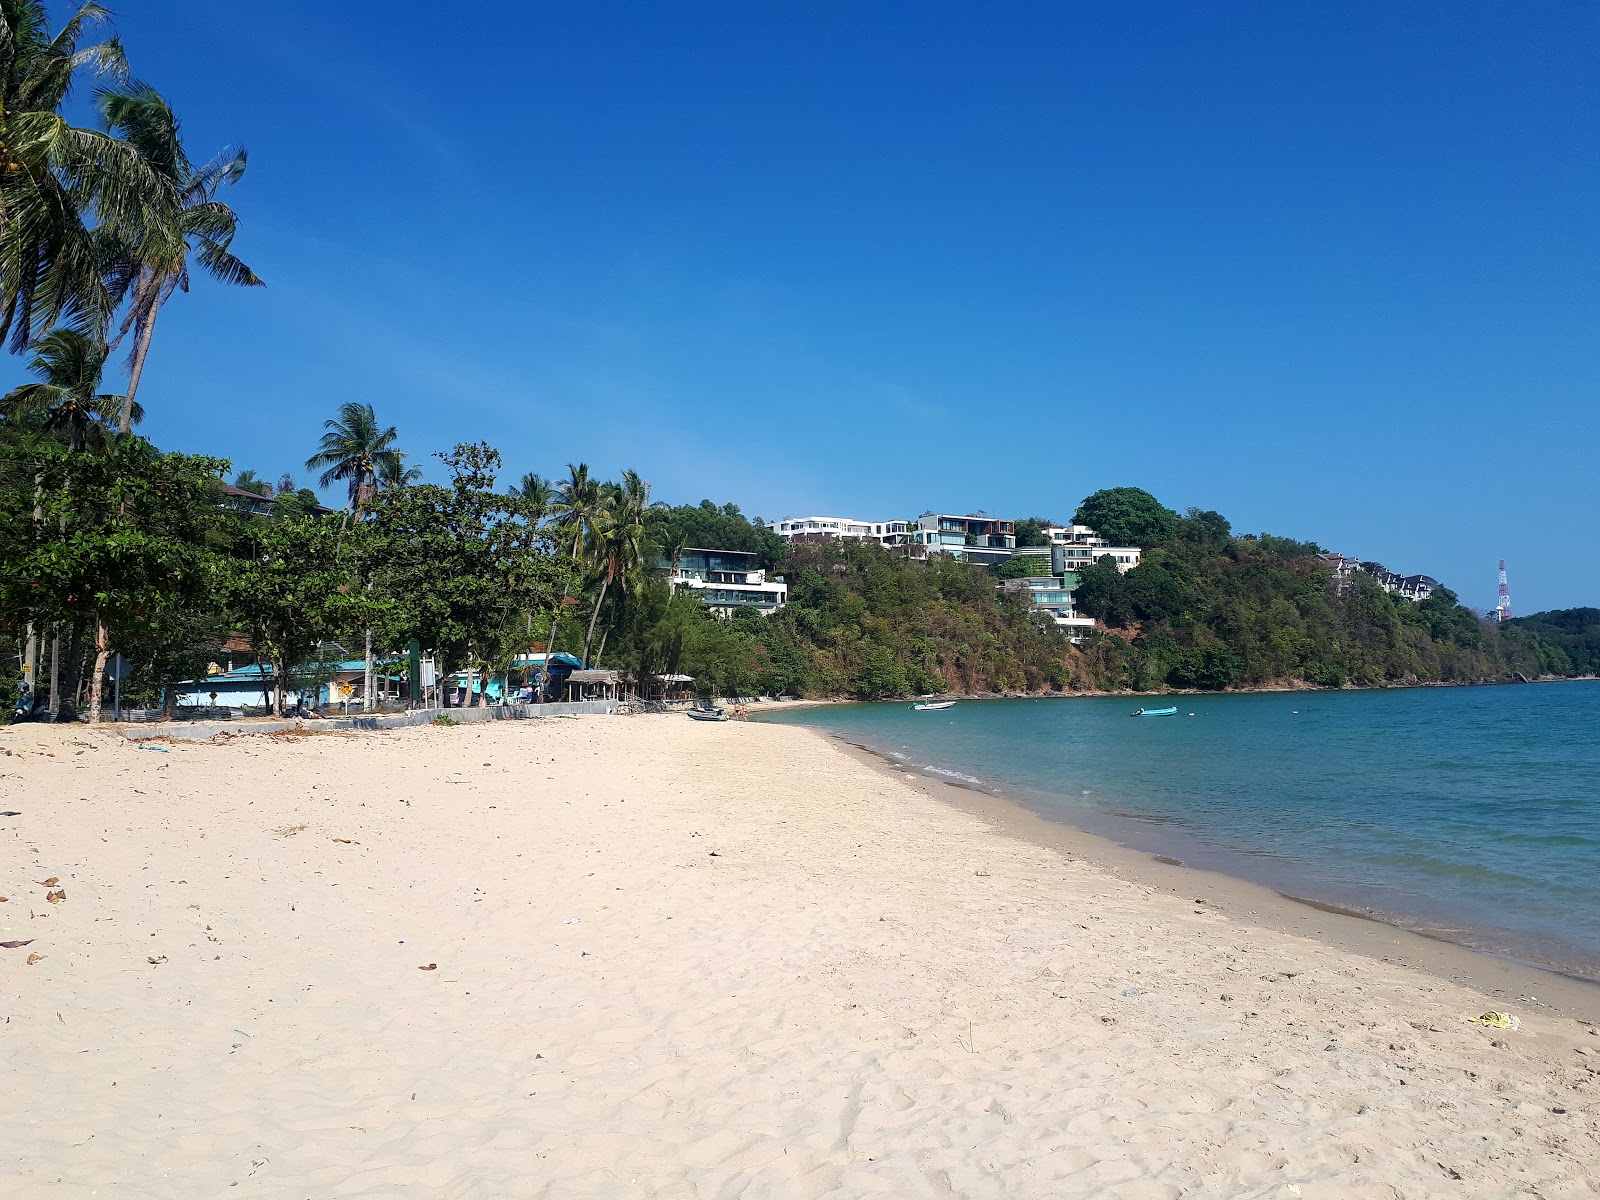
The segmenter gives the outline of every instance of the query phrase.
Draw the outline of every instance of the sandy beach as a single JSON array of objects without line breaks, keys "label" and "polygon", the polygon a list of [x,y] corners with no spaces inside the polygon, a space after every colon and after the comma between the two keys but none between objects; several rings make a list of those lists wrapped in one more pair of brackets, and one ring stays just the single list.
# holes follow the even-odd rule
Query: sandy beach
[{"label": "sandy beach", "polygon": [[[1600,1190],[1600,1042],[1581,989],[1556,1006],[1504,994],[1540,977],[1506,968],[1494,990],[1246,914],[1193,888],[1098,861],[1088,844],[1053,844],[801,728],[638,715],[139,747],[107,732],[27,726],[0,731],[0,845],[0,939],[4,989],[1,1194],[32,1197],[1116,1197],[1587,1197]],[[1523,1020],[1517,1031],[1483,1029],[1465,1018],[1509,1004]]]}]

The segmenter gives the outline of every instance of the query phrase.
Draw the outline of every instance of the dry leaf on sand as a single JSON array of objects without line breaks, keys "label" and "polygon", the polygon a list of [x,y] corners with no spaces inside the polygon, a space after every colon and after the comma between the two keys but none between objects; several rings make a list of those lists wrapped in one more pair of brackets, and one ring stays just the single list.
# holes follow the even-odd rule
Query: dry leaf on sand
[{"label": "dry leaf on sand", "polygon": [[23,947],[31,943],[35,939],[26,939],[22,940],[11,940],[0,942],[0,948],[10,949]]},{"label": "dry leaf on sand", "polygon": [[38,882],[43,886],[51,887],[59,883],[59,878],[55,876],[52,876],[43,881]]},{"label": "dry leaf on sand", "polygon": [[417,969],[425,971],[432,971],[437,969],[437,963],[431,963],[425,966],[421,966]]},{"label": "dry leaf on sand", "polygon": [[58,903],[66,898],[66,894],[63,888],[47,892],[46,900],[51,903]]},{"label": "dry leaf on sand", "polygon": [[33,965],[39,961],[42,961],[45,956],[35,953],[30,953],[27,959],[27,965]]}]

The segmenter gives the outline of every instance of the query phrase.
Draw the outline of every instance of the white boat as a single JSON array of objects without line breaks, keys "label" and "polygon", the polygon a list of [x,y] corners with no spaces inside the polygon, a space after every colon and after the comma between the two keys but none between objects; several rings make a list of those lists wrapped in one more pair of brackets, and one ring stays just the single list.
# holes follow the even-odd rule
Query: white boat
[{"label": "white boat", "polygon": [[948,709],[955,705],[956,701],[944,701],[942,702],[919,702],[913,703],[910,707],[912,711],[934,711]]}]

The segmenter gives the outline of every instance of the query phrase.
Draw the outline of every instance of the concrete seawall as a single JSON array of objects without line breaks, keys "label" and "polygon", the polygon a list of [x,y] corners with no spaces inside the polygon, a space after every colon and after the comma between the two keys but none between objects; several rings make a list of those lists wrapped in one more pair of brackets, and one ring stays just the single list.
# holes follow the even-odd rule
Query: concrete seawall
[{"label": "concrete seawall", "polygon": [[442,715],[459,724],[583,715],[604,715],[614,713],[618,706],[616,701],[598,700],[581,702],[492,706],[481,708],[423,709],[400,713],[367,715],[316,720],[294,719],[269,719],[228,721],[165,722],[114,727],[124,738],[137,741],[154,739],[204,741],[220,735],[260,735],[294,730],[315,731],[382,730],[429,724]]}]

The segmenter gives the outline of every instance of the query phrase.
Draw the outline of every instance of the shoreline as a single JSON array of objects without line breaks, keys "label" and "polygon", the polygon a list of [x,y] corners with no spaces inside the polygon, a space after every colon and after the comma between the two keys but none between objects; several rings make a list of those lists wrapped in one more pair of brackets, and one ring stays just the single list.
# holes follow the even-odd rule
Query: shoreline
[{"label": "shoreline", "polygon": [[1336,904],[1290,894],[1247,879],[1127,845],[1061,821],[1042,816],[1016,800],[986,788],[913,771],[884,752],[821,727],[797,726],[835,745],[870,769],[893,777],[940,802],[980,818],[1002,835],[1090,864],[1108,874],[1168,893],[1201,898],[1207,907],[1240,922],[1313,939],[1336,948],[1428,974],[1491,995],[1511,1008],[1533,1009],[1600,1027],[1600,981],[1481,949]]}]

